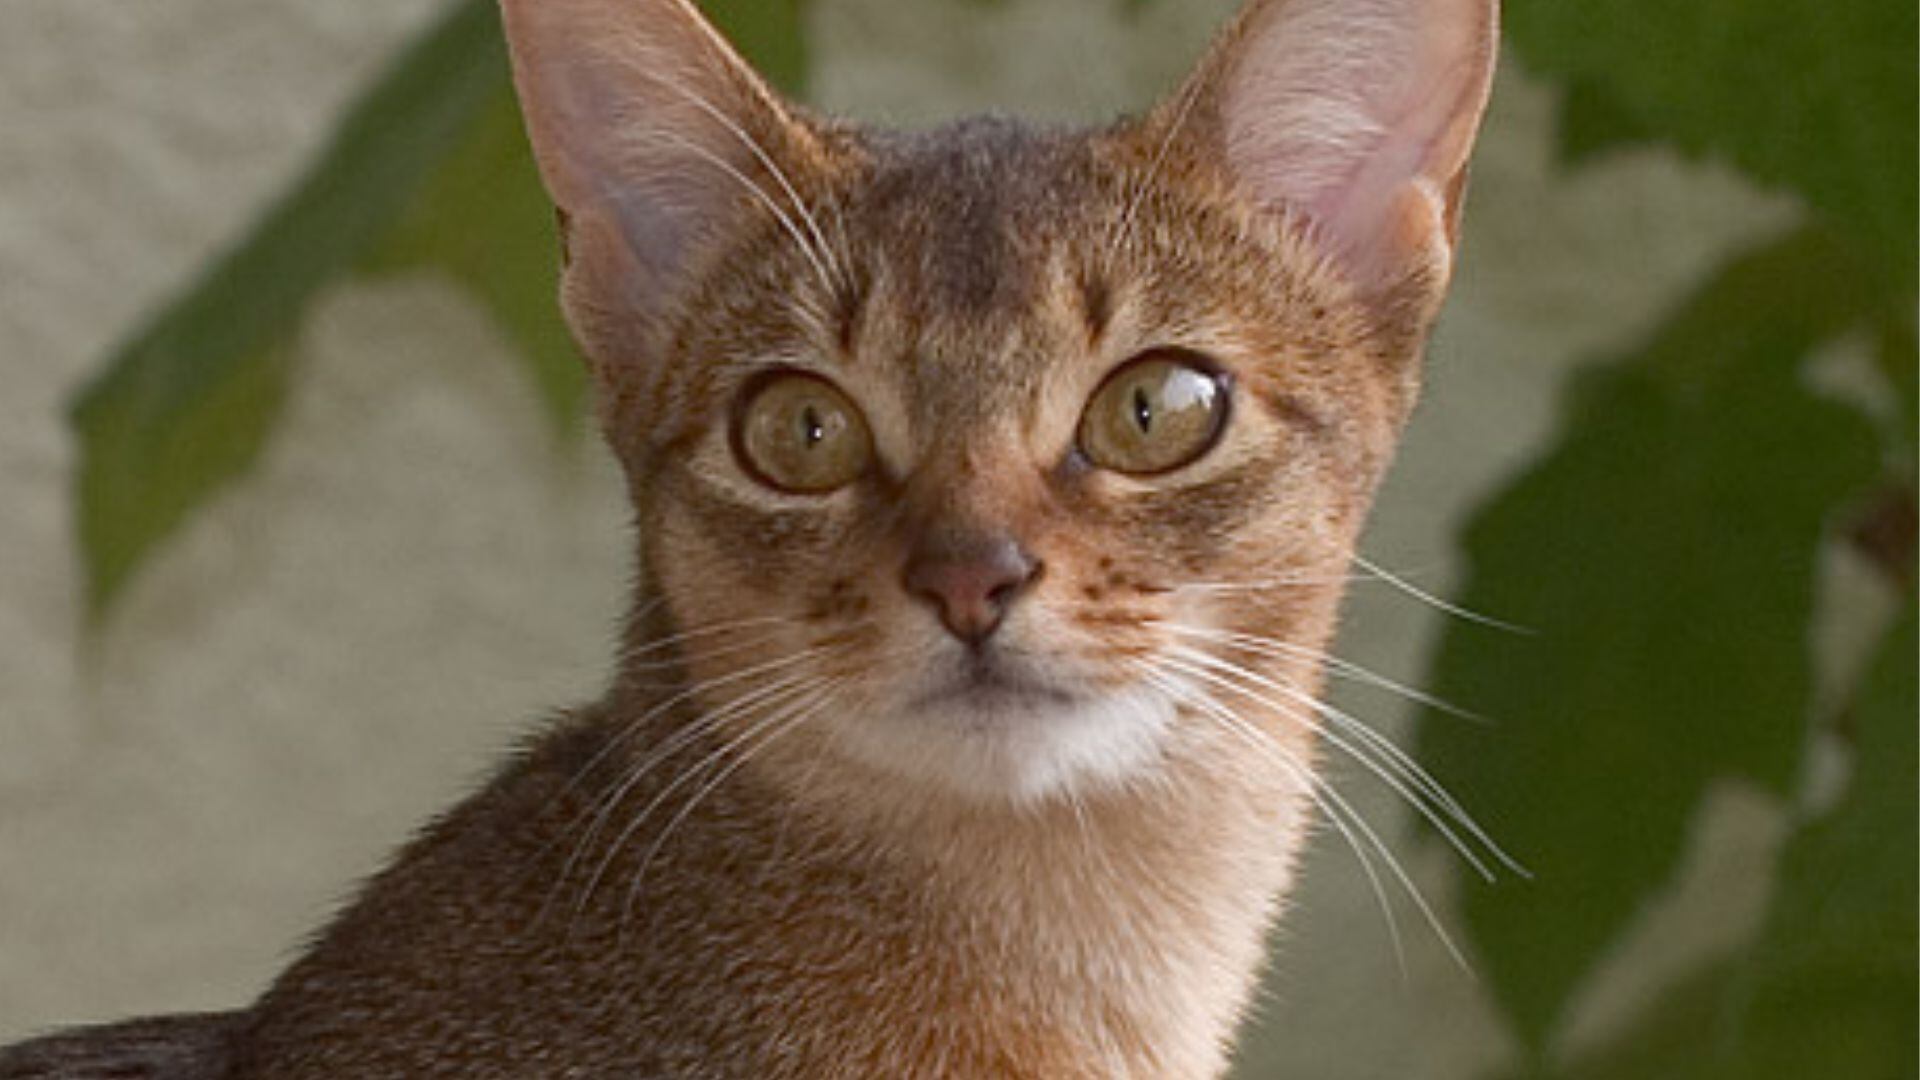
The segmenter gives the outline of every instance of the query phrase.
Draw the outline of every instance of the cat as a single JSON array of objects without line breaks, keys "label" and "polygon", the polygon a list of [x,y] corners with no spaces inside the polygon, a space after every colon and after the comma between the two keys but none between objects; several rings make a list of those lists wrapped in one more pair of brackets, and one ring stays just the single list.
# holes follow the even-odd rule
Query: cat
[{"label": "cat", "polygon": [[59,1033],[0,1053],[0,1077],[311,1078],[479,1077],[1213,1077],[1221,1073],[1314,812],[1321,671],[1359,529],[1419,388],[1420,354],[1451,272],[1470,148],[1488,95],[1497,39],[1494,0],[1250,0],[1184,84],[1146,116],[1083,132],[977,118],[913,134],[814,116],[774,94],[685,0],[502,0],[515,78],[536,160],[560,214],[564,310],[592,373],[602,428],[627,477],[639,535],[634,606],[611,690],[544,727],[490,781],[406,846],[251,1008]]}]

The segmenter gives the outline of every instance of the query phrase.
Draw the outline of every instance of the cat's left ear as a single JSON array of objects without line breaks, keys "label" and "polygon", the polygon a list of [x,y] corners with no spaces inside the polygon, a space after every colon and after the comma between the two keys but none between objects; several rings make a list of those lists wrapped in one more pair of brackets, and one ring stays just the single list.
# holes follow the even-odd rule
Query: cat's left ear
[{"label": "cat's left ear", "polygon": [[1450,267],[1470,151],[1488,98],[1497,47],[1497,0],[1251,0],[1180,93],[1159,110],[1147,130],[1180,124],[1180,136],[1201,155],[1224,162],[1237,186],[1260,205],[1292,208],[1307,215],[1363,290],[1388,289],[1414,272],[1436,273],[1443,283]]},{"label": "cat's left ear", "polygon": [[617,382],[646,354],[707,255],[763,209],[779,218],[804,207],[793,185],[805,179],[816,148],[812,133],[707,21],[691,0],[500,0],[522,113],[543,180],[563,218],[569,257],[563,278],[562,305],[598,376]]}]

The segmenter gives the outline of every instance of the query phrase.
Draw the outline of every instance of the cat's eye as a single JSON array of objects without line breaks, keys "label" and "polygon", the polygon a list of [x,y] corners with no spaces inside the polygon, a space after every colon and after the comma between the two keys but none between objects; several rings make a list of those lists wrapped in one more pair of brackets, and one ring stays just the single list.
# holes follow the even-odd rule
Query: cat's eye
[{"label": "cat's eye", "polygon": [[842,487],[866,472],[872,457],[871,436],[861,413],[843,393],[821,377],[794,371],[783,371],[760,377],[749,384],[733,419],[733,442],[736,455],[749,473],[765,484],[784,491],[820,495]]},{"label": "cat's eye", "polygon": [[1132,475],[1149,475],[1170,471],[1194,461],[1210,449],[1223,429],[1227,413],[1227,392],[1221,376],[1197,355],[1178,350],[1153,350],[1128,362],[1108,376],[1090,399],[1079,425],[1078,440],[1080,451],[1096,466]]}]

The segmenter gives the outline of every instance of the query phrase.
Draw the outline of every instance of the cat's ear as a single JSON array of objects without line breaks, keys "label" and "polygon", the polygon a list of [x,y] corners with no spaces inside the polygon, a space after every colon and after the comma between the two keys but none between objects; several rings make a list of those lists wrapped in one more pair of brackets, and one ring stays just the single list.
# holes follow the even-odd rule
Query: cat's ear
[{"label": "cat's ear", "polygon": [[805,131],[776,95],[687,0],[501,0],[514,77],[531,143],[546,187],[560,210],[567,265],[563,295],[570,319],[589,353],[632,352],[640,345],[706,245],[735,226],[749,200],[780,192],[771,174],[785,169]]},{"label": "cat's ear", "polygon": [[1158,113],[1160,124],[1182,123],[1200,152],[1225,163],[1240,189],[1262,205],[1291,207],[1309,216],[1362,287],[1389,287],[1411,270],[1427,266],[1445,277],[1455,241],[1468,157],[1488,97],[1497,46],[1497,0],[1251,0],[1179,94]]}]

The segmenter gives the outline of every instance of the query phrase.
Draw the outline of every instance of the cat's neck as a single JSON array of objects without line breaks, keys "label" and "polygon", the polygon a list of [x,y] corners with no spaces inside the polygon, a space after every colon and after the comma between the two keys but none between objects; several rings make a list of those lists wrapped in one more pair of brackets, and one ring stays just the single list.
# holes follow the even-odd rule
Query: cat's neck
[{"label": "cat's neck", "polygon": [[[795,903],[818,905],[805,870],[809,863],[847,858],[889,866],[886,878],[911,884],[889,900],[923,937],[918,946],[944,955],[948,978],[984,987],[1050,1029],[1102,1033],[1112,1075],[1212,1076],[1264,957],[1264,935],[1288,886],[1307,829],[1313,749],[1310,733],[1295,721],[1248,714],[1250,743],[1230,755],[1215,740],[1174,741],[1154,774],[1122,786],[1065,792],[1024,803],[990,803],[888,778],[825,751],[799,732],[748,755],[711,812],[753,803],[783,834],[777,856],[753,856],[751,889],[796,889]],[[657,680],[629,679],[613,714],[629,719],[652,714],[660,729],[641,744],[672,738],[677,724],[659,704],[680,691]],[[1304,663],[1274,676],[1310,686],[1316,674]],[[707,844],[700,828],[682,825],[679,843]]]},{"label": "cat's neck", "polygon": [[959,935],[952,945],[979,959],[982,975],[998,983],[1023,979],[1030,1009],[1055,1012],[1069,1030],[1107,1031],[1121,1062],[1113,1076],[1213,1076],[1265,957],[1264,937],[1288,891],[1310,801],[1293,777],[1245,768],[1246,762],[1173,760],[1159,780],[1122,790],[1051,799],[1032,806],[988,808],[936,797],[889,799],[883,808],[873,793],[815,786],[814,801],[839,800],[838,811],[873,841],[897,846],[923,876],[929,898],[947,908]]}]

